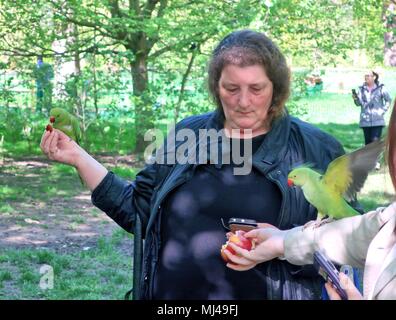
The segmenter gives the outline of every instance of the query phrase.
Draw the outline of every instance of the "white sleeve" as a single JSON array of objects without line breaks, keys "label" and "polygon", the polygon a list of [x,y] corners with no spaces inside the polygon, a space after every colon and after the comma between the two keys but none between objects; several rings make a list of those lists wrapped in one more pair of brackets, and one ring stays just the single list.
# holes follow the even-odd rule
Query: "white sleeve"
[{"label": "white sleeve", "polygon": [[284,242],[285,253],[284,256],[289,262],[297,265],[312,264],[314,251],[321,250],[325,252],[329,259],[338,264],[348,264],[357,267],[363,267],[364,265],[369,245],[382,226],[396,213],[396,204],[394,203],[386,208],[378,208],[377,210],[361,215],[342,219],[326,224],[314,229],[311,227],[304,229],[300,227],[289,230],[286,234]]}]

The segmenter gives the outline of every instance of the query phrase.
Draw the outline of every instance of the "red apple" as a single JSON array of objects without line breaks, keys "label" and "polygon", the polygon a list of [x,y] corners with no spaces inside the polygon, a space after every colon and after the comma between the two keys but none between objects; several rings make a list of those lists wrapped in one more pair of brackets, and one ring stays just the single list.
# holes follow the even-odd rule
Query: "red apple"
[{"label": "red apple", "polygon": [[236,232],[231,235],[226,243],[222,246],[221,251],[221,255],[224,261],[228,263],[230,261],[226,254],[225,255],[224,250],[228,250],[230,253],[235,254],[235,251],[229,246],[229,242],[231,242],[242,248],[247,250],[251,250],[253,247],[253,242],[248,238],[244,237],[245,231],[239,230],[236,231]]}]

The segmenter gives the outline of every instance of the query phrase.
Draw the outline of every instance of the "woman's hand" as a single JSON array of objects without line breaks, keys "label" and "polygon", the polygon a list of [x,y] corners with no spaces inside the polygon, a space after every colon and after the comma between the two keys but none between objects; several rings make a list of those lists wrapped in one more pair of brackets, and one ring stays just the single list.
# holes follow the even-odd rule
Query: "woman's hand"
[{"label": "woman's hand", "polygon": [[[340,272],[339,275],[340,282],[342,287],[346,292],[349,301],[350,300],[362,300],[363,298],[361,294],[357,288],[355,286],[349,277],[344,274],[345,273]],[[326,289],[330,299],[333,300],[341,300],[341,298],[334,287],[333,286],[328,280],[325,284]]]},{"label": "woman's hand", "polygon": [[79,159],[82,155],[84,151],[78,144],[62,132],[62,131],[55,129],[51,131],[45,131],[42,137],[40,147],[44,154],[46,154],[49,159],[76,167]]},{"label": "woman's hand", "polygon": [[255,242],[256,246],[255,248],[249,251],[241,248],[231,242],[229,244],[236,254],[232,254],[227,250],[224,251],[227,256],[232,262],[227,264],[227,267],[237,271],[245,271],[253,268],[259,263],[265,262],[281,256],[283,256],[284,250],[284,244],[283,244],[286,231],[282,231],[271,225],[267,224],[260,224],[260,228],[252,230],[244,234],[245,238],[250,238]]}]

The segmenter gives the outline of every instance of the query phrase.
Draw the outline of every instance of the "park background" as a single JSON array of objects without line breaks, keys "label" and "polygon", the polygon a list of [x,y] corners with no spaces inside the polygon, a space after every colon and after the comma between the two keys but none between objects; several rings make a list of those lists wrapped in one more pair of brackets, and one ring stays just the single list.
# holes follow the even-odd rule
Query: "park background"
[{"label": "park background", "polygon": [[[287,57],[292,73],[292,94],[287,104],[290,113],[310,122],[333,135],[350,151],[363,146],[363,135],[358,125],[360,109],[354,105],[350,91],[362,84],[366,70],[376,70],[393,99],[396,94],[395,2],[386,0],[239,0],[169,1],[161,0],[106,1],[102,0],[64,1],[56,0],[0,1],[0,299],[121,299],[132,284],[132,237],[91,204],[89,191],[82,187],[74,168],[48,161],[39,150],[40,139],[48,120],[48,109],[52,106],[64,107],[78,116],[82,124],[84,137],[82,145],[110,170],[131,181],[142,166],[143,135],[149,128],[159,128],[165,132],[168,124],[190,115],[211,111],[214,107],[207,94],[206,78],[207,62],[216,43],[232,30],[247,28],[264,32],[276,42]],[[381,170],[371,173],[359,197],[365,211],[393,202],[393,191],[386,167],[382,165]],[[53,72],[46,83],[47,100],[37,95],[37,58],[40,54]],[[311,74],[319,75],[324,86],[318,90],[310,90],[304,81]],[[40,285],[47,266],[53,271],[53,286]]]}]

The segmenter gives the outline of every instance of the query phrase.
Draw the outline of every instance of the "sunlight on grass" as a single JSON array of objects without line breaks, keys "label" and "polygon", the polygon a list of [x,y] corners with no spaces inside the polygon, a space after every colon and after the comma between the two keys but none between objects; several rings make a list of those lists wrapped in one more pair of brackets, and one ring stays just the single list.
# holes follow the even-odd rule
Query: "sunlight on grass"
[{"label": "sunlight on grass", "polygon": [[69,174],[77,172],[75,171],[77,170],[73,167],[69,165],[55,163],[50,166],[50,173],[53,174],[55,173],[61,176],[61,175],[66,173]]},{"label": "sunlight on grass", "polygon": [[394,194],[395,194],[391,180],[386,167],[384,167],[380,170],[375,172],[370,173],[367,179],[363,188],[359,194],[359,201],[362,205],[366,211],[372,210],[382,206],[387,206],[394,201],[395,197]]},{"label": "sunlight on grass", "polygon": [[[316,124],[321,123],[323,124],[334,123],[338,125],[349,124],[354,124],[358,127],[360,116],[360,107],[355,106],[350,94],[346,94],[328,93],[324,92],[314,96],[304,97],[297,102],[298,105],[306,106],[306,114],[300,117],[302,120]],[[387,112],[385,116],[386,122],[389,122],[390,112]]]},{"label": "sunlight on grass", "polygon": [[15,212],[15,209],[11,206],[8,204],[2,204],[4,205],[0,205],[0,213],[5,214],[3,213],[10,214]]},{"label": "sunlight on grass", "polygon": [[[123,230],[114,233],[110,239],[103,237],[99,239],[97,248],[86,251],[80,251],[64,254],[50,250],[22,249],[24,250],[12,249],[0,250],[0,289],[7,286],[7,292],[0,290],[0,299],[49,299],[53,300],[62,299],[123,299],[125,292],[129,290],[132,283],[132,259],[116,249],[116,245],[123,241],[131,241]],[[45,264],[51,266],[54,272],[54,289],[44,290],[40,288],[39,284],[41,276],[39,268]]]}]

